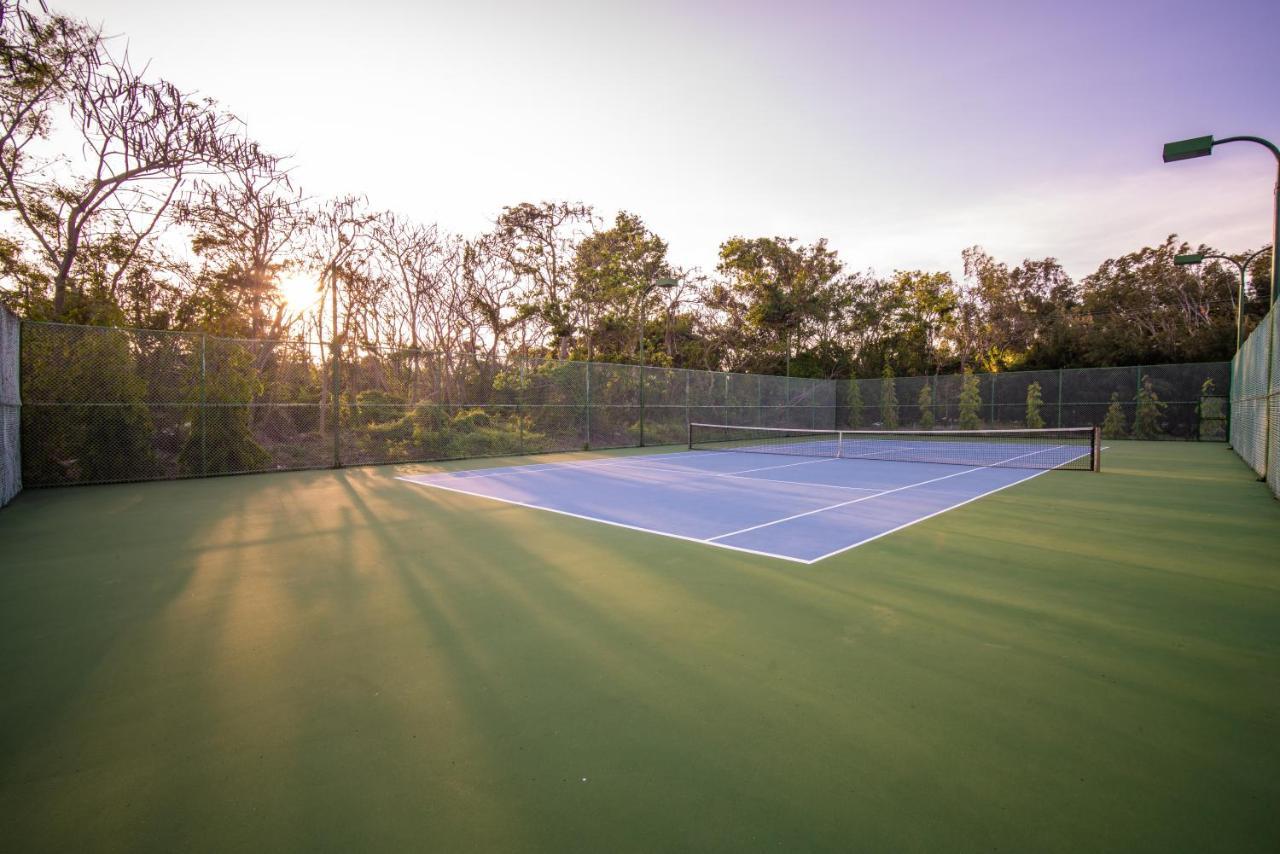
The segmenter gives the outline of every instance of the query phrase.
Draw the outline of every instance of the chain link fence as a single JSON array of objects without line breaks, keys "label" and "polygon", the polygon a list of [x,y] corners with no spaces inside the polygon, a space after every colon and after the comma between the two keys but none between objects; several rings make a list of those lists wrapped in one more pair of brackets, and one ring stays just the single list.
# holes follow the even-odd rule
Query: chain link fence
[{"label": "chain link fence", "polygon": [[754,376],[477,353],[445,355],[406,348],[348,347],[335,359],[328,344],[288,341],[238,340],[198,334],[28,322],[22,326],[23,474],[27,485],[86,484],[382,463],[393,463],[685,443],[690,419],[785,426],[830,427],[837,417],[834,385],[824,380]]},{"label": "chain link fence", "polygon": [[820,429],[931,426],[1083,426],[1109,423],[1123,434],[1141,438],[1224,439],[1228,363],[1107,369],[842,381],[568,361],[477,352],[444,355],[408,348],[346,346],[336,359],[328,343],[242,340],[187,333],[24,322],[21,328],[22,480],[28,486],[111,482],[685,443],[689,422]]},{"label": "chain link fence", "polygon": [[1248,337],[1232,362],[1231,422],[1230,439],[1232,447],[1260,478],[1265,478],[1273,494],[1280,498],[1280,430],[1275,429],[1280,423],[1280,349],[1276,346],[1280,335],[1280,314],[1273,309]]},{"label": "chain link fence", "polygon": [[20,450],[20,404],[19,379],[20,320],[4,307],[0,307],[0,507],[6,504],[22,489]]}]

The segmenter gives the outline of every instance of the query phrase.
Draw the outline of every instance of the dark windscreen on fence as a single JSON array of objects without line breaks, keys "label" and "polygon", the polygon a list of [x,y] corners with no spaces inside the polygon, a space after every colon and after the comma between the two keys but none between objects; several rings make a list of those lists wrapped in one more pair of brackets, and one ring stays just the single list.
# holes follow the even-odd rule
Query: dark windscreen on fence
[{"label": "dark windscreen on fence", "polygon": [[30,323],[22,324],[22,474],[27,486],[106,482],[671,444],[686,443],[689,423],[816,429],[975,429],[1009,427],[1055,428],[1103,425],[1111,438],[1225,439],[1228,363],[950,376],[831,380],[557,360],[480,352],[447,355],[411,349],[345,346],[335,362],[329,344],[218,338],[201,334]]},{"label": "dark windscreen on fence", "polygon": [[834,381],[841,401],[838,429],[931,429],[1034,428],[1103,426],[1106,438],[1167,439],[1225,441],[1230,362],[1212,362],[1168,365],[866,379]]}]

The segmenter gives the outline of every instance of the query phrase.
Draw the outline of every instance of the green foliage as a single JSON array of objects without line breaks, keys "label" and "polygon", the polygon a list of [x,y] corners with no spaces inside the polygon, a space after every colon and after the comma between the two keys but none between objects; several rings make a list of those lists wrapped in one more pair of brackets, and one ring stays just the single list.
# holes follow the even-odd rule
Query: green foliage
[{"label": "green foliage", "polygon": [[850,428],[857,429],[861,427],[863,416],[863,400],[860,388],[860,379],[852,378],[847,382],[846,422]]},{"label": "green foliage", "polygon": [[810,246],[798,245],[792,237],[750,238],[735,236],[721,244],[717,270],[727,280],[709,302],[725,311],[731,323],[738,325],[744,334],[755,337],[757,349],[786,353],[818,327],[832,312],[836,280],[843,266],[836,252],[828,248],[824,238]]},{"label": "green foliage", "polygon": [[966,369],[963,374],[959,399],[959,429],[979,429],[983,426],[979,413],[982,404],[979,380],[975,374]]},{"label": "green foliage", "polygon": [[[635,353],[637,346],[638,303],[645,289],[658,279],[671,274],[666,258],[667,244],[647,228],[639,216],[623,211],[617,214],[613,227],[587,236],[578,246],[574,258],[575,283],[573,296],[585,316],[582,325],[586,343],[583,354],[590,359],[599,356],[611,358]],[[651,320],[666,295],[660,290],[653,290],[647,296],[646,314]],[[657,350],[648,342],[649,362],[656,362]]]},{"label": "green foliage", "polygon": [[1137,396],[1133,428],[1133,439],[1157,439],[1164,435],[1163,415],[1168,405],[1159,399],[1150,377],[1144,374]]},{"label": "green foliage", "polygon": [[922,387],[917,398],[917,403],[920,413],[919,425],[922,429],[931,430],[935,425],[935,417],[932,404],[933,400],[932,388],[931,383],[927,382]]},{"label": "green foliage", "polygon": [[1197,409],[1198,419],[1197,438],[1204,440],[1219,440],[1225,437],[1226,422],[1225,415],[1225,398],[1217,393],[1212,379],[1206,378],[1202,384]]},{"label": "green foliage", "polygon": [[359,392],[356,397],[356,417],[365,424],[383,423],[396,420],[402,415],[405,402],[402,397],[378,390],[369,389]]},{"label": "green foliage", "polygon": [[147,383],[138,372],[136,351],[131,348],[128,334],[113,330],[89,329],[71,337],[56,327],[25,331],[22,339],[23,399],[29,404],[22,408],[24,477],[37,483],[84,482],[152,477],[157,465],[154,444],[156,429],[147,400]]},{"label": "green foliage", "polygon": [[231,342],[221,340],[206,354],[204,371],[194,370],[187,396],[190,403],[192,429],[178,456],[179,472],[183,475],[198,475],[262,470],[270,461],[270,454],[254,439],[251,422],[256,410],[250,404],[262,394],[263,386],[251,352]]},{"label": "green foliage", "polygon": [[898,406],[893,369],[887,363],[883,370],[881,384],[881,396],[880,407],[881,423],[884,429],[895,429],[898,425]]},{"label": "green foliage", "polygon": [[1044,427],[1045,423],[1041,413],[1041,408],[1043,404],[1042,391],[1039,382],[1033,382],[1027,387],[1026,402],[1026,427],[1033,429],[1039,429]]},{"label": "green foliage", "polygon": [[1117,439],[1126,437],[1128,432],[1127,421],[1123,404],[1120,399],[1118,392],[1112,392],[1109,405],[1101,428],[1103,437]]}]

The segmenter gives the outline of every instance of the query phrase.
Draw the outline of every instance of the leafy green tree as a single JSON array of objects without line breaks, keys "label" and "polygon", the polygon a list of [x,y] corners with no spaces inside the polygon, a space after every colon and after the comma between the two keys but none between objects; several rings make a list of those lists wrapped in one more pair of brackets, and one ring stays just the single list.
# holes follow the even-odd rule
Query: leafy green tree
[{"label": "leafy green tree", "polygon": [[959,429],[978,429],[982,427],[982,422],[979,414],[982,403],[978,376],[967,370],[963,373],[959,401]]},{"label": "leafy green tree", "polygon": [[1175,265],[1175,256],[1193,251],[1213,252],[1207,246],[1195,250],[1171,236],[1160,246],[1143,248],[1104,263],[1082,282],[1080,312],[1088,322],[1083,325],[1083,360],[1092,365],[1113,365],[1200,361],[1229,358],[1234,346],[1235,273],[1216,263],[1188,267]]},{"label": "leafy green tree", "polygon": [[579,203],[557,202],[526,203],[505,207],[498,218],[492,244],[513,276],[524,283],[538,315],[549,331],[560,359],[568,359],[576,326],[572,291],[574,284],[574,260],[577,247],[593,220],[592,207]]},{"label": "leafy green tree", "polygon": [[1074,284],[1056,259],[1026,260],[1014,268],[1000,262],[975,245],[963,252],[966,280],[963,320],[957,336],[965,363],[973,362],[989,370],[1005,370],[1044,366],[1057,367],[1078,348],[1073,314],[1079,302]]},{"label": "leafy green tree", "polygon": [[1135,399],[1136,403],[1133,430],[1133,438],[1138,439],[1156,439],[1164,435],[1163,415],[1168,405],[1160,400],[1150,377],[1144,374],[1141,385]]},{"label": "leafy green tree", "polygon": [[787,362],[793,349],[806,345],[830,312],[833,284],[843,267],[835,251],[828,248],[824,238],[810,246],[798,245],[793,237],[752,238],[734,237],[721,244],[717,271],[728,279],[726,285],[717,295],[719,304],[743,322],[748,333],[759,333],[762,344],[771,348]]},{"label": "leafy green tree", "polygon": [[919,425],[922,429],[931,430],[935,425],[935,417],[932,404],[933,400],[931,383],[927,382],[922,387],[917,398],[917,403],[920,413]]},{"label": "leafy green tree", "polygon": [[894,374],[891,366],[886,364],[883,370],[881,384],[881,398],[880,405],[881,423],[885,429],[896,429],[898,425],[898,403],[896,394]]},{"label": "leafy green tree", "polygon": [[860,388],[860,380],[855,377],[848,380],[846,405],[847,409],[846,422],[850,428],[856,429],[861,427],[863,416],[863,400]]},{"label": "leafy green tree", "polygon": [[1040,411],[1043,404],[1041,385],[1037,382],[1033,382],[1027,387],[1026,404],[1026,427],[1033,429],[1043,428],[1045,423]]},{"label": "leafy green tree", "polygon": [[1102,434],[1105,438],[1125,438],[1128,432],[1127,421],[1123,404],[1120,399],[1118,392],[1113,392],[1110,398],[1110,403],[1101,426]]},{"label": "leafy green tree", "polygon": [[631,354],[638,349],[638,337],[600,335],[595,325],[603,320],[607,328],[615,324],[621,330],[637,330],[641,298],[647,301],[644,314],[653,319],[658,303],[668,296],[656,288],[646,296],[644,292],[657,279],[670,276],[672,272],[666,258],[667,244],[647,228],[639,216],[623,211],[617,214],[613,227],[587,236],[577,246],[573,267],[574,281],[572,296],[584,336],[587,359],[593,361],[599,339],[608,356],[618,357],[626,340]]}]

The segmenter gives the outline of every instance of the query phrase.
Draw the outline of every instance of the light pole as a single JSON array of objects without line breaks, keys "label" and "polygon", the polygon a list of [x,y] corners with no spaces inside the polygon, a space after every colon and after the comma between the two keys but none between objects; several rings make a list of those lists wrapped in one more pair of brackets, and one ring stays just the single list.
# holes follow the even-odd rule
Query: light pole
[{"label": "light pole", "polygon": [[1235,350],[1239,352],[1242,342],[1244,295],[1248,269],[1254,260],[1261,255],[1269,251],[1272,247],[1263,247],[1250,255],[1242,262],[1226,255],[1197,253],[1180,255],[1175,256],[1174,263],[1180,266],[1198,265],[1206,260],[1215,259],[1228,261],[1237,266],[1239,273],[1239,281],[1237,305],[1237,334]]},{"label": "light pole", "polygon": [[[1236,136],[1217,140],[1212,135],[1168,143],[1164,146],[1162,157],[1166,163],[1211,155],[1214,146],[1234,142],[1244,141],[1256,143],[1268,149],[1277,160],[1277,182],[1274,189],[1273,222],[1273,233],[1272,246],[1280,245],[1280,149],[1268,140],[1252,136]],[[1277,287],[1277,272],[1280,259],[1273,253],[1271,266],[1269,306],[1274,306]]]},{"label": "light pole", "polygon": [[644,447],[645,441],[645,313],[647,297],[656,288],[669,289],[678,286],[678,282],[675,278],[663,277],[648,284],[642,289],[639,309],[640,323],[639,359],[640,363],[639,378],[639,446]]},{"label": "light pole", "polygon": [[[1276,249],[1272,253],[1271,264],[1269,310],[1274,311],[1280,266],[1280,222],[1280,148],[1268,140],[1253,136],[1235,136],[1217,140],[1211,135],[1168,143],[1164,146],[1162,157],[1165,163],[1211,155],[1214,146],[1234,142],[1251,142],[1267,148],[1277,160],[1277,179],[1273,192],[1273,231],[1271,245]],[[1272,368],[1274,348],[1274,318],[1268,321],[1268,346],[1266,368],[1266,385],[1269,390],[1272,386]],[[1266,423],[1264,439],[1263,469],[1265,477],[1270,470],[1270,459],[1271,419],[1264,416]]]}]

